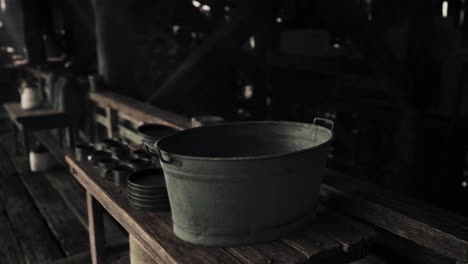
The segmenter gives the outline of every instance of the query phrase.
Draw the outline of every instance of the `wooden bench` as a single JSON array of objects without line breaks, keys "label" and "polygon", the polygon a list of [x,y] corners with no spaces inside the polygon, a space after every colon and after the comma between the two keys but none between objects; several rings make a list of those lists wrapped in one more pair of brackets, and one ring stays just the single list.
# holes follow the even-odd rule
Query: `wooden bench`
[{"label": "wooden bench", "polygon": [[75,178],[84,186],[88,193],[87,198],[90,236],[94,263],[100,263],[103,258],[103,228],[101,216],[104,209],[112,215],[145,250],[153,259],[162,263],[305,263],[314,260],[340,259],[350,261],[366,256],[368,247],[377,233],[373,229],[348,217],[341,215],[326,207],[321,208],[315,220],[308,229],[303,232],[294,234],[277,241],[252,246],[227,248],[209,248],[190,244],[176,238],[172,230],[172,221],[170,212],[146,212],[133,209],[127,201],[127,188],[115,185],[99,175],[96,169],[87,163],[77,161],[71,154],[65,157]]},{"label": "wooden bench", "polygon": [[[99,93],[90,93],[89,98],[94,104],[94,118],[91,119],[92,124],[89,126],[94,127],[94,134],[97,135],[97,126],[100,125],[104,126],[107,132],[106,135],[110,137],[119,136],[135,143],[139,144],[138,140],[139,138],[136,133],[136,128],[143,123],[154,123],[166,125],[179,129],[184,129],[190,127],[190,121],[188,118],[165,111],[153,106],[141,102],[134,99],[123,96],[110,92],[103,92]],[[99,113],[99,109],[103,111],[103,114]]]},{"label": "wooden bench", "polygon": [[[59,140],[61,144],[63,142],[62,138],[64,133],[64,129],[69,128],[69,141],[72,148],[74,148],[74,136],[77,129],[75,129],[65,113],[49,108],[41,108],[30,110],[25,110],[21,108],[20,103],[5,103],[3,106],[7,113],[13,125],[15,144],[18,140],[18,130],[21,130],[26,155],[29,160],[30,142],[30,137],[32,132],[42,130],[59,129]],[[16,145],[16,149],[18,149]]]},{"label": "wooden bench", "polygon": [[[91,245],[95,263],[99,263],[101,257],[102,239],[99,216],[103,208],[111,213],[153,258],[164,263],[206,263],[211,261],[215,263],[252,263],[274,260],[278,263],[293,263],[308,259],[307,261],[330,259],[334,257],[347,258],[365,255],[369,241],[378,233],[377,239],[385,246],[405,247],[399,251],[414,250],[413,254],[429,254],[428,258],[416,258],[423,263],[468,263],[468,219],[434,207],[422,202],[402,196],[352,178],[332,172],[327,174],[321,188],[321,202],[326,206],[321,211],[309,230],[275,242],[248,247],[212,249],[190,245],[175,238],[172,232],[170,213],[148,213],[135,211],[129,207],[126,198],[126,191],[97,176],[94,170],[87,165],[76,161],[72,155],[67,155],[66,160],[76,178],[88,190],[88,210],[90,214],[90,226],[98,227],[90,230]],[[106,126],[109,136],[125,135],[125,130],[120,128],[128,118],[133,123],[145,122],[165,124],[181,129],[188,127],[188,119],[161,110],[122,96],[107,92],[105,93],[91,93],[90,98],[111,115],[97,117],[97,122]],[[362,224],[342,214],[350,215],[365,222],[374,228]],[[349,224],[354,228],[339,228]],[[348,256],[342,252],[352,252]]]}]

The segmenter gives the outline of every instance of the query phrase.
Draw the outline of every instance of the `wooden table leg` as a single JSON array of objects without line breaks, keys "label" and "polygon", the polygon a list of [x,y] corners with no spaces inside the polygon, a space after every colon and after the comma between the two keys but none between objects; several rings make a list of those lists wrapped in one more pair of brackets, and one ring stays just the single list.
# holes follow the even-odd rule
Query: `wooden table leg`
[{"label": "wooden table leg", "polygon": [[78,138],[78,134],[79,132],[77,126],[73,125],[68,127],[69,145],[69,147],[73,150],[74,150],[77,138]]},{"label": "wooden table leg", "polygon": [[28,171],[29,173],[31,172],[30,163],[30,158],[29,160],[30,152],[30,134],[29,130],[23,127],[22,133],[23,135],[23,140],[24,148],[27,164]]},{"label": "wooden table leg", "polygon": [[88,220],[88,224],[91,256],[93,264],[103,264],[105,260],[105,239],[104,232],[103,215],[104,209],[94,197],[87,191],[87,200]]},{"label": "wooden table leg", "polygon": [[13,121],[11,122],[14,138],[14,142],[13,147],[14,145],[14,151],[13,154],[14,152],[17,156],[19,153],[19,144],[18,140],[19,142],[18,135],[18,129],[15,123]]},{"label": "wooden table leg", "polygon": [[59,147],[63,148],[61,147],[65,146],[63,145],[64,137],[64,129],[62,128],[58,128],[57,131],[58,135]]}]

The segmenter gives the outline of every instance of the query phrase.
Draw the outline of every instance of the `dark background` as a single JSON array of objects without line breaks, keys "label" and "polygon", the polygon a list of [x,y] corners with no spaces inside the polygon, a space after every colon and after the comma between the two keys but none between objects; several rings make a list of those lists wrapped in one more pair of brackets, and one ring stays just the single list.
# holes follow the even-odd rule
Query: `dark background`
[{"label": "dark background", "polygon": [[295,0],[291,1],[191,0],[158,1],[150,0],[0,0],[0,15],[0,62],[4,67],[0,70],[1,102],[17,97],[18,79],[29,77],[31,70],[71,74],[85,83],[89,74],[99,74],[104,78],[105,88],[157,105],[162,108],[189,116],[204,114],[220,115],[229,120],[253,120],[266,119],[310,122],[317,116],[334,119],[336,135],[329,161],[330,168],[467,215],[468,177],[467,133],[468,95],[465,66],[468,61],[467,40],[466,1],[391,0]]}]

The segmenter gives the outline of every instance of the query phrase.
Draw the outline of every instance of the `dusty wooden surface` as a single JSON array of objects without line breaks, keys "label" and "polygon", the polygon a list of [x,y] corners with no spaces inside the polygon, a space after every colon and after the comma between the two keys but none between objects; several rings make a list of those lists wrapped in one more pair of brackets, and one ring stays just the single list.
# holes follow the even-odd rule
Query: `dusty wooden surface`
[{"label": "dusty wooden surface", "polygon": [[110,92],[100,92],[98,93],[90,93],[90,99],[102,106],[111,108],[119,112],[121,112],[134,119],[142,122],[151,123],[156,123],[168,125],[180,129],[190,127],[190,122],[188,118],[168,112],[153,106],[149,105],[137,100]]},{"label": "dusty wooden surface", "polygon": [[[61,170],[53,170],[44,173],[45,176],[50,183],[57,191],[69,208],[87,228],[88,221],[87,223],[86,195],[86,190],[77,182],[75,178],[68,173]],[[65,155],[72,152],[66,148],[60,148],[54,136],[49,131],[41,131],[33,134],[55,157],[61,165],[65,166],[68,171],[68,166],[64,160]],[[104,219],[106,241],[111,241],[114,243],[120,243],[128,240],[126,232],[105,212]]]},{"label": "dusty wooden surface", "polygon": [[468,262],[468,219],[422,202],[399,195],[370,184],[348,177],[334,173],[329,173],[325,178],[321,190],[321,201],[331,207],[375,225],[390,232],[433,250],[438,253],[462,262]]},{"label": "dusty wooden surface", "polygon": [[[7,216],[6,211],[3,204],[4,199],[0,192],[0,259],[3,263],[8,264],[12,264],[16,263],[21,264],[26,263],[22,256],[22,252],[21,251],[20,246],[13,233],[12,232],[12,228]],[[0,172],[0,178],[4,179],[5,175],[3,175],[3,172]]]},{"label": "dusty wooden surface", "polygon": [[[84,190],[78,182],[63,168],[58,167],[45,173],[24,174],[26,167],[24,157],[13,155],[13,137],[9,128],[1,131],[0,136],[0,193],[0,263],[47,263],[51,261],[61,263],[78,263],[82,264],[91,263],[88,240],[87,222],[81,218],[87,218]],[[121,262],[128,254],[128,244],[126,232],[117,225],[108,215],[105,219],[106,231],[106,236],[113,250],[114,242],[119,244],[120,252],[110,251],[111,255],[108,259],[108,263]],[[51,134],[47,132],[49,141],[58,146]]]},{"label": "dusty wooden surface", "polygon": [[105,178],[99,177],[94,168],[86,163],[78,162],[71,156],[67,156],[66,160],[76,178],[102,205],[139,243],[155,260],[164,263],[290,263],[303,262],[317,254],[325,252],[329,254],[347,254],[360,252],[352,257],[362,257],[365,252],[366,245],[371,242],[376,234],[372,228],[344,216],[340,216],[326,208],[321,209],[315,222],[306,230],[281,240],[247,247],[223,248],[210,248],[192,245],[176,238],[172,230],[172,223],[170,212],[145,212],[132,209],[127,200],[127,192],[124,187],[116,186]]},{"label": "dusty wooden surface", "polygon": [[23,259],[27,263],[42,263],[51,260],[55,260],[61,258],[63,254],[61,250],[43,218],[31,199],[23,185],[15,168],[9,161],[7,152],[2,148],[0,148],[1,153],[0,156],[5,158],[1,160],[0,167],[2,177],[0,187],[0,191],[2,194],[2,201],[4,204],[5,212],[9,220],[11,231],[15,236],[21,249]]},{"label": "dusty wooden surface", "polygon": [[[438,255],[452,259],[466,264],[468,256],[467,238],[468,220],[464,218],[436,208],[425,203],[416,201],[351,178],[338,176],[330,172],[325,178],[321,191],[321,199],[327,206],[353,216],[403,238],[407,242],[432,250],[431,255]],[[310,236],[317,240],[322,240],[318,243],[325,246],[331,251],[336,250],[333,244],[340,240],[343,251],[359,251],[365,248],[358,238],[348,229],[338,225],[334,232],[339,232],[341,236],[348,236],[347,239],[329,239],[325,236],[315,233]],[[96,101],[104,101],[106,105],[117,105],[126,104],[121,108],[130,113],[149,107],[143,103],[136,104],[128,103],[126,97],[105,93],[90,95]],[[301,247],[296,241],[285,239],[284,241],[305,255],[310,254],[310,261],[324,261],[319,247],[314,249],[310,241],[305,240],[301,243],[309,244],[307,248]],[[156,111],[146,113],[157,119],[161,116],[165,118],[163,123],[177,127],[178,117],[173,119],[170,113],[160,113]],[[136,121],[144,121],[141,115],[130,115]],[[259,260],[257,252],[262,250],[259,249],[254,253],[248,255],[254,259]],[[336,218],[331,218],[328,224],[332,223]],[[237,254],[236,250],[232,250],[232,254]]]},{"label": "dusty wooden surface", "polygon": [[11,102],[13,103],[7,103],[3,104],[3,106],[8,113],[9,113],[10,117],[13,117],[18,120],[22,120],[30,118],[34,118],[42,116],[46,116],[61,115],[64,113],[50,108],[41,108],[29,110],[26,110],[22,109],[20,103],[16,102]]},{"label": "dusty wooden surface", "polygon": [[66,115],[62,112],[48,108],[43,108],[31,110],[23,110],[19,103],[7,103],[2,105],[7,112],[10,119],[18,125],[21,129],[36,130],[41,130],[57,128],[62,128],[69,127],[71,123],[68,119]]}]

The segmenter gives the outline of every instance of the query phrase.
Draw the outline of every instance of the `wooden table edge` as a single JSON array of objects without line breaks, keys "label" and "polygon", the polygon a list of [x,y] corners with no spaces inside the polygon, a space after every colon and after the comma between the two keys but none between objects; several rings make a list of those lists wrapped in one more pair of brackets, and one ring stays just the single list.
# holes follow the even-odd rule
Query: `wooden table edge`
[{"label": "wooden table edge", "polygon": [[[107,212],[126,229],[128,233],[132,235],[150,256],[155,260],[163,258],[167,261],[171,261],[166,263],[178,263],[170,253],[159,243],[150,243],[155,240],[153,239],[132,219],[125,210],[112,201],[111,197],[106,192],[102,191],[98,196],[97,192],[99,187],[89,179],[86,177],[80,177],[79,174],[86,174],[75,162],[69,155],[65,155],[65,159],[71,169],[77,173],[71,173],[77,180],[102,206]],[[155,244],[158,248],[159,252],[155,251],[153,247]],[[123,217],[128,217],[129,221],[123,221]],[[162,257],[161,253],[166,254]],[[127,222],[134,222],[132,224]]]}]

